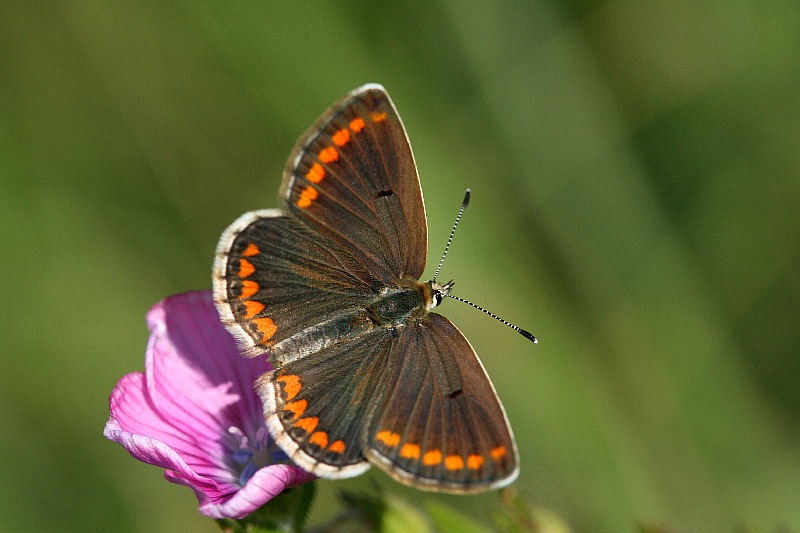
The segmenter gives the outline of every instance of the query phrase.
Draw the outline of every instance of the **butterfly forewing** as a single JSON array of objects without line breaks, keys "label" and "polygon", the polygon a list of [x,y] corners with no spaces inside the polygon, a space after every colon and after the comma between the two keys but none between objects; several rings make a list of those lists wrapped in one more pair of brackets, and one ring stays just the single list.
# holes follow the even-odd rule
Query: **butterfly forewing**
[{"label": "butterfly forewing", "polygon": [[368,457],[398,480],[418,487],[457,493],[470,493],[503,486],[513,481],[518,473],[517,451],[505,413],[489,379],[469,342],[449,320],[432,312],[418,325],[406,327],[392,356],[403,360],[387,363],[399,366],[386,395],[372,417],[368,431]]},{"label": "butterfly forewing", "polygon": [[385,283],[391,283],[407,275],[418,279],[424,268],[427,250],[427,228],[421,190],[412,152],[402,123],[387,93],[380,86],[368,85],[355,91],[330,108],[300,140],[288,160],[281,192],[287,210],[314,229],[347,249],[358,249],[358,260]]},{"label": "butterfly forewing", "polygon": [[265,210],[245,214],[227,229],[220,243],[215,266],[215,298],[224,323],[251,355],[257,355],[272,348],[273,360],[280,362],[283,358],[281,351],[273,348],[300,332],[319,325],[322,317],[333,318],[366,306],[374,297],[371,288],[379,281],[355,259],[351,251],[345,250],[300,222],[278,210]]}]

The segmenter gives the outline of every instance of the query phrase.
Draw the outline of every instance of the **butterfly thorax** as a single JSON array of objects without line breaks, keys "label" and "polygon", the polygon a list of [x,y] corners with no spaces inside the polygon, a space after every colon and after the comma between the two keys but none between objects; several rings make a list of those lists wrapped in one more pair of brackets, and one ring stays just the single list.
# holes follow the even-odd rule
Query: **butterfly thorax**
[{"label": "butterfly thorax", "polygon": [[379,326],[390,327],[399,327],[411,321],[422,319],[430,310],[439,305],[452,286],[452,281],[444,286],[432,281],[420,283],[412,279],[407,279],[402,282],[400,287],[384,289],[379,296],[367,309],[368,314]]},{"label": "butterfly thorax", "polygon": [[423,318],[428,310],[432,292],[427,284],[421,284],[414,280],[408,280],[399,287],[386,288],[382,290],[378,298],[367,308],[367,312],[370,317],[378,326],[387,327],[399,327],[405,324],[410,320],[417,320]]}]

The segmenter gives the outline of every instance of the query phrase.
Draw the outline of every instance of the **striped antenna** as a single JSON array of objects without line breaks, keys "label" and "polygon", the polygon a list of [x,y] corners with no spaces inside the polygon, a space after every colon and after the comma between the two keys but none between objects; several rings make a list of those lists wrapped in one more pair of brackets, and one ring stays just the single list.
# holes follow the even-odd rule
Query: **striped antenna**
[{"label": "striped antenna", "polygon": [[507,321],[482,307],[467,300],[448,293],[446,296],[469,305],[481,311],[504,324],[517,332],[527,339],[536,344],[538,343],[538,339],[532,334],[526,330],[515,325]]},{"label": "striped antenna", "polygon": [[453,226],[443,253],[434,275],[433,280],[435,282],[438,276],[455,234],[456,229],[465,210],[469,203],[471,192],[469,188],[468,188],[461,206]]},{"label": "striped antenna", "polygon": [[[538,343],[538,339],[528,331],[513,324],[478,305],[467,300],[449,293],[450,288],[454,285],[452,281],[443,287],[441,294],[469,305],[481,311],[504,324],[520,334],[527,339],[534,343]],[[456,229],[465,210],[469,204],[471,192],[467,188],[465,196],[453,226],[443,253],[432,281],[435,282],[438,276],[455,234]]]}]

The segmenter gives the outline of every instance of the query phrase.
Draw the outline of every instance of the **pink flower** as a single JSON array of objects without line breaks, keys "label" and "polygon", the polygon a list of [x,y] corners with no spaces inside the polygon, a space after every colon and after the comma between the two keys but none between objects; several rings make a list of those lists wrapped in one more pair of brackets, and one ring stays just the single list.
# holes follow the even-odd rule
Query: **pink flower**
[{"label": "pink flower", "polygon": [[255,378],[272,368],[265,358],[247,359],[241,356],[233,339],[221,324],[209,292],[192,292],[169,297],[154,306],[146,317],[151,334],[146,351],[145,373],[137,372],[126,375],[117,384],[110,397],[110,416],[103,435],[125,447],[132,456],[144,462],[165,468],[166,480],[193,488],[200,504],[199,511],[210,518],[241,518],[254,511],[288,487],[313,480],[314,476],[291,465],[276,463],[287,458],[274,444],[264,424],[261,403],[252,386]]}]

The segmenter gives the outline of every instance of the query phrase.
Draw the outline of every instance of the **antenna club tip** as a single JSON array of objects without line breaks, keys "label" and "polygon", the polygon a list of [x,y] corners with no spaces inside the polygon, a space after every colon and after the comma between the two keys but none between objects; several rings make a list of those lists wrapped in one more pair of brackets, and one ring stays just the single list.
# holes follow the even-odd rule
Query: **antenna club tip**
[{"label": "antenna club tip", "polygon": [[463,207],[465,208],[469,204],[471,196],[471,190],[467,187],[464,199],[462,203]]},{"label": "antenna club tip", "polygon": [[529,340],[535,344],[538,344],[538,339],[532,334],[526,330],[519,328],[519,333]]}]

